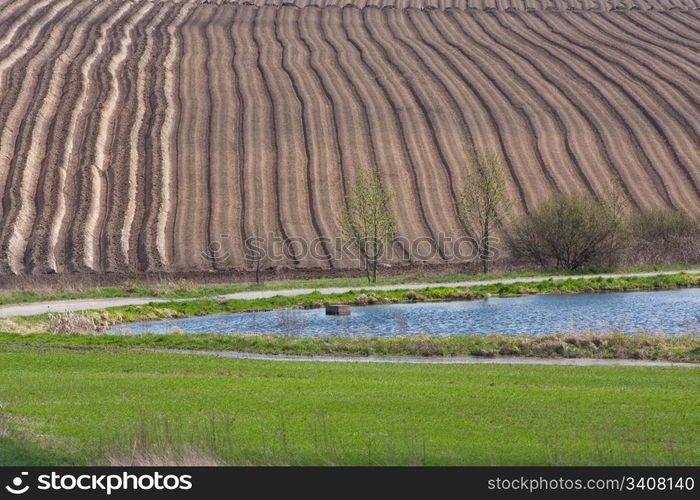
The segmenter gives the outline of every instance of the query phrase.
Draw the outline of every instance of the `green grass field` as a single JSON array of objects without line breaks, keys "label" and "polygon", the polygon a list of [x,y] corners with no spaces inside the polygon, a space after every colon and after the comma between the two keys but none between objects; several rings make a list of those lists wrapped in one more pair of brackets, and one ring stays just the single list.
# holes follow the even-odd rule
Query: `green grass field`
[{"label": "green grass field", "polygon": [[169,462],[178,462],[177,457],[194,456],[207,463],[238,464],[490,464],[498,465],[573,464],[700,465],[700,370],[695,368],[621,367],[387,365],[270,362],[120,350],[59,349],[0,344],[0,465],[127,463],[132,456],[170,457]]}]

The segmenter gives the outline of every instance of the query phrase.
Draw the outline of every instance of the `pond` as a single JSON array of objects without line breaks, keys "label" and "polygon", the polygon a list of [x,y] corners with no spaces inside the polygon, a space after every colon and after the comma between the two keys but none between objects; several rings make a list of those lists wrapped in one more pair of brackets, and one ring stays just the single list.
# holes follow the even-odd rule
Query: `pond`
[{"label": "pond", "polygon": [[443,336],[462,334],[485,334],[492,333],[532,335],[550,333],[598,332],[617,331],[624,333],[664,333],[669,334],[700,333],[700,288],[667,291],[611,293],[568,295],[536,295],[508,298],[492,298],[468,301],[360,306],[352,306],[352,316],[326,316],[324,309],[269,311],[220,315],[163,321],[126,324],[114,328],[113,332],[156,333],[170,333],[177,331],[192,333],[271,333],[290,336],[380,336],[384,337],[420,334]]}]

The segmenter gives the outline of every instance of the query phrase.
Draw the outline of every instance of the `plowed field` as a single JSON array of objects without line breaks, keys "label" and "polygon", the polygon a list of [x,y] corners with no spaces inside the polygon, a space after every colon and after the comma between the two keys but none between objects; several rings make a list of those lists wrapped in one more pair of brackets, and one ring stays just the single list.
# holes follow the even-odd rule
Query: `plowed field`
[{"label": "plowed field", "polygon": [[[0,274],[153,271],[176,272],[247,269],[243,243],[247,238],[275,233],[281,246],[290,241],[332,239],[340,235],[338,220],[358,168],[376,167],[393,193],[399,235],[408,242],[461,233],[454,208],[469,147],[488,147],[499,151],[507,166],[509,194],[514,211],[525,211],[553,192],[587,191],[599,196],[616,180],[639,208],[666,204],[700,216],[700,0],[367,0],[271,0],[248,2],[73,0],[0,0]],[[341,268],[354,263],[334,257],[334,245],[324,240],[311,253],[292,250],[274,265],[307,268]],[[437,246],[426,260],[435,264],[451,258],[449,247]]]}]

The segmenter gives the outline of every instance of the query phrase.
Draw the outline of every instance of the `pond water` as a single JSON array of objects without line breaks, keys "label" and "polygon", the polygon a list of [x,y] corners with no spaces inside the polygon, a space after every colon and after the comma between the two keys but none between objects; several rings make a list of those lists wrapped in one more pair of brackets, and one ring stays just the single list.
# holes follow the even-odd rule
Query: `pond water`
[{"label": "pond water", "polygon": [[442,336],[461,334],[538,334],[564,332],[602,332],[614,330],[625,333],[641,333],[654,332],[670,334],[700,333],[700,288],[667,291],[564,295],[537,295],[509,298],[492,298],[469,301],[362,306],[352,307],[352,316],[326,316],[324,309],[270,311],[209,316],[174,320],[126,324],[114,328],[114,332],[155,333],[171,333],[178,330],[193,333],[272,333],[291,336],[395,336],[419,334]]}]

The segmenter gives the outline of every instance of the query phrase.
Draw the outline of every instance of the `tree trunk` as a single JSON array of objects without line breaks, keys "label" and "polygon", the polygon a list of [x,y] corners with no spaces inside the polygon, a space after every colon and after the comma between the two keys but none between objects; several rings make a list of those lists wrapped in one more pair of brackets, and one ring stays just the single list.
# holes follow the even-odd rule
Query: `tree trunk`
[{"label": "tree trunk", "polygon": [[488,225],[486,225],[484,233],[484,238],[482,242],[481,254],[483,273],[487,275],[489,268],[489,241],[490,233]]}]

